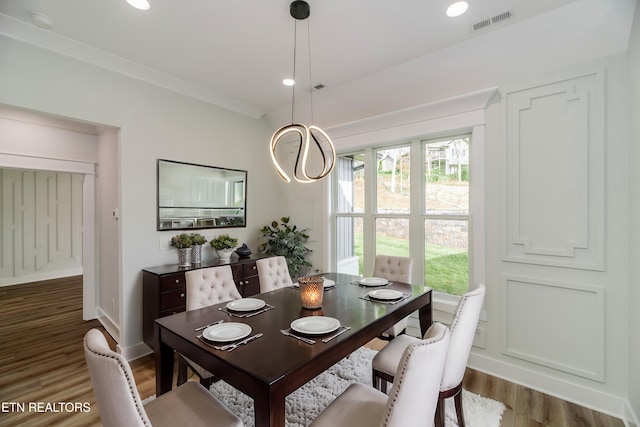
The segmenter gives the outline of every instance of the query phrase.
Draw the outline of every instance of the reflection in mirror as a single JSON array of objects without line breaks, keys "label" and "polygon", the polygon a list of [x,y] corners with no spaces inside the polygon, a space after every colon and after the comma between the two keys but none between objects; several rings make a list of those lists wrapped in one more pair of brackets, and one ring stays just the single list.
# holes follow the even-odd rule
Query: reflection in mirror
[{"label": "reflection in mirror", "polygon": [[158,230],[205,228],[241,227],[246,226],[246,187],[247,175],[246,171],[222,168],[158,159],[157,170]]}]

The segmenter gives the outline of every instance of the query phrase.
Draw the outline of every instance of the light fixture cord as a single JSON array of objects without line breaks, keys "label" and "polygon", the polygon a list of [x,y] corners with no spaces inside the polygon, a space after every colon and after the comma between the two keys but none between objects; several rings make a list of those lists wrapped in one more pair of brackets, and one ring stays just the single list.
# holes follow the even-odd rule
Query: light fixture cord
[{"label": "light fixture cord", "polygon": [[308,61],[309,73],[310,95],[310,101],[311,125],[315,124],[314,123],[313,106],[313,82],[311,72],[312,68],[311,67],[311,53],[310,30],[310,20],[311,19],[307,18],[308,41]]},{"label": "light fixture cord", "polygon": [[292,86],[292,104],[291,119],[291,123],[294,124],[295,122],[295,86],[297,85],[296,76],[296,58],[297,36],[297,19],[294,18],[294,38],[293,61],[293,77],[294,83]]}]

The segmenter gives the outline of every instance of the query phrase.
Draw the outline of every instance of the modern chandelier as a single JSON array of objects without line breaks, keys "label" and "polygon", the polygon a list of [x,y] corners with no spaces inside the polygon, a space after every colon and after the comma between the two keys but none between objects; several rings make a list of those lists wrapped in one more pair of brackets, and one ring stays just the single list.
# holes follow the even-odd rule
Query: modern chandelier
[{"label": "modern chandelier", "polygon": [[[293,134],[299,144],[297,156],[293,172],[293,178],[297,181],[303,183],[309,183],[321,180],[327,177],[334,167],[336,160],[335,148],[329,136],[320,128],[312,124],[308,126],[295,121],[295,94],[296,76],[297,22],[308,18],[310,14],[310,6],[306,1],[296,0],[290,4],[290,14],[295,19],[294,36],[292,102],[291,123],[280,128],[272,135],[270,144],[272,160],[277,171],[284,181],[291,182],[290,178],[280,165],[276,158],[276,145],[290,134]],[[308,165],[309,157],[309,152],[312,142],[319,153],[323,163],[321,173],[313,174],[309,173]],[[311,115],[311,123],[313,123],[313,87],[310,91]],[[311,54],[309,41],[309,81],[311,86]]]}]

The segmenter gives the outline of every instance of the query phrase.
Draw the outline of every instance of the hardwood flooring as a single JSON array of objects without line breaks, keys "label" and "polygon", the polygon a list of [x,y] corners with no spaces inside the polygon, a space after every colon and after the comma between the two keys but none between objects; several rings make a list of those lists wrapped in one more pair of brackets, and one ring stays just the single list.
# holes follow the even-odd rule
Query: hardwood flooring
[{"label": "hardwood flooring", "polygon": [[[94,327],[103,330],[98,321],[83,322],[82,317],[82,288],[81,277],[67,278],[0,288],[0,426],[100,426],[100,419],[83,353],[82,340],[85,332]],[[503,402],[507,408],[503,415],[501,427],[533,427],[542,426],[565,427],[623,427],[624,423],[620,420],[474,370],[468,369],[464,382],[464,389]],[[152,355],[130,362],[140,394],[143,399],[155,394],[155,369]],[[78,410],[64,411],[69,408],[59,403],[88,403],[88,411]],[[374,340],[368,346],[377,350],[384,345],[384,341]],[[110,339],[111,346],[115,349],[115,343]]]}]

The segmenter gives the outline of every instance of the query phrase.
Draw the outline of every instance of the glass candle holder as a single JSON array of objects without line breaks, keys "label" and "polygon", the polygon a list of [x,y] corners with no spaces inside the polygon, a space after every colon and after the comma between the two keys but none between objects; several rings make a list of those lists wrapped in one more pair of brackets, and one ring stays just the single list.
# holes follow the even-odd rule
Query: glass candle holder
[{"label": "glass candle holder", "polygon": [[302,303],[302,307],[308,309],[316,309],[321,307],[323,298],[324,288],[324,280],[322,277],[314,276],[309,276],[307,277],[300,277],[298,280],[300,291],[300,295]]}]

